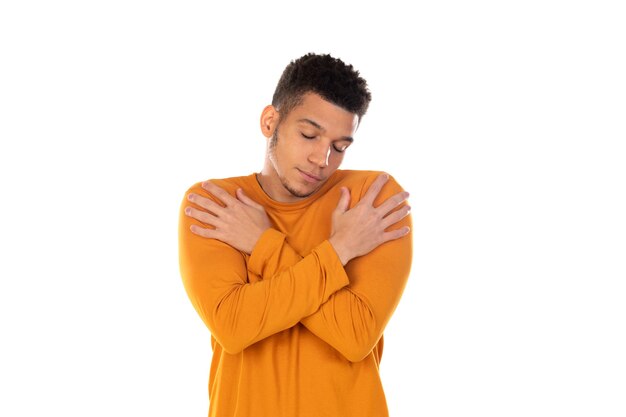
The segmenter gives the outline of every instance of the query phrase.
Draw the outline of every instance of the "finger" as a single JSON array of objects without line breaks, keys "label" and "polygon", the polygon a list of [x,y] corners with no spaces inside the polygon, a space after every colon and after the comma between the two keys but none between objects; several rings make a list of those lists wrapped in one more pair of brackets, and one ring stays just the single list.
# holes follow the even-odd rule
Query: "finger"
[{"label": "finger", "polygon": [[217,198],[223,203],[227,206],[229,206],[237,202],[237,199],[232,196],[222,188],[214,184],[210,181],[206,181],[202,183],[202,187],[213,195]]},{"label": "finger", "polygon": [[410,228],[407,226],[402,228],[384,233],[383,236],[383,243],[389,241],[398,239],[405,236],[410,232]]},{"label": "finger", "polygon": [[389,174],[380,174],[374,181],[365,194],[361,200],[362,203],[372,205],[375,199],[380,192],[382,188],[389,178]]},{"label": "finger", "polygon": [[204,228],[196,225],[191,225],[190,227],[190,231],[195,234],[202,237],[207,238],[217,238],[217,234],[216,230]]},{"label": "finger", "polygon": [[342,213],[346,212],[348,209],[350,201],[350,195],[349,190],[345,187],[341,187],[340,190],[340,196],[337,207],[336,206],[335,212]]},{"label": "finger", "polygon": [[243,203],[247,205],[258,209],[263,208],[263,206],[262,206],[255,201],[248,197],[243,190],[243,189],[239,188],[236,192],[237,198]]},{"label": "finger", "polygon": [[190,217],[195,219],[205,224],[210,225],[217,227],[221,223],[218,217],[214,216],[214,215],[192,207],[185,207],[185,214]]},{"label": "finger", "polygon": [[410,206],[407,205],[393,212],[383,219],[383,225],[385,229],[398,222],[407,216],[410,212]]},{"label": "finger", "polygon": [[385,215],[394,209],[399,205],[408,199],[409,193],[405,191],[393,195],[386,200],[379,206],[376,209],[383,213]]},{"label": "finger", "polygon": [[191,192],[188,196],[188,200],[207,210],[213,214],[218,216],[222,212],[224,208],[220,205],[211,199]]}]

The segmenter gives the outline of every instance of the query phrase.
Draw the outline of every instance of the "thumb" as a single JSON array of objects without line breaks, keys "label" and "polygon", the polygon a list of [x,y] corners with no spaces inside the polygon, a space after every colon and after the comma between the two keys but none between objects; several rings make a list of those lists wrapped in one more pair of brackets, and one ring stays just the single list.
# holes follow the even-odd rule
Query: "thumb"
[{"label": "thumb", "polygon": [[261,206],[259,204],[247,196],[241,188],[237,188],[236,193],[237,199],[246,205],[258,208]]},{"label": "thumb", "polygon": [[349,190],[345,187],[341,187],[340,191],[341,193],[338,204],[335,210],[335,211],[339,213],[343,213],[347,211],[349,206],[350,200],[350,195]]}]

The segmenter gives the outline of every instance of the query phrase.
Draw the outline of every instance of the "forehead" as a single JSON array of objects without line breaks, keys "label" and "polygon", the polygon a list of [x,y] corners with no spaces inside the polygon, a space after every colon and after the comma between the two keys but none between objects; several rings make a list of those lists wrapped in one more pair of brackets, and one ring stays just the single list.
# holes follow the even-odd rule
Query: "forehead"
[{"label": "forehead", "polygon": [[353,136],[358,124],[358,116],[330,102],[325,100],[320,96],[314,93],[308,93],[303,96],[300,104],[293,108],[287,116],[287,122],[296,123],[303,123],[313,126],[308,122],[302,120],[311,120],[323,130],[334,136]]}]

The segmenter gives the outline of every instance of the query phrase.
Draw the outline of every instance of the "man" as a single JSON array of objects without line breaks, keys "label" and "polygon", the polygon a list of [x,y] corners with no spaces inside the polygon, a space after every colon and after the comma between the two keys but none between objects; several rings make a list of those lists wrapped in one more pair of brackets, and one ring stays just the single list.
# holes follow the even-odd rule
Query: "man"
[{"label": "man", "polygon": [[388,412],[378,370],[383,348],[383,331],[397,305],[409,274],[412,254],[408,194],[388,175],[370,171],[346,171],[338,168],[371,99],[366,83],[352,67],[328,55],[308,54],[288,64],[274,93],[273,102],[262,110],[260,125],[267,142],[264,166],[261,173],[200,183],[189,188],[181,207],[179,238],[181,274],[189,299],[210,331],[213,353],[209,379],[210,417],[388,416]]}]

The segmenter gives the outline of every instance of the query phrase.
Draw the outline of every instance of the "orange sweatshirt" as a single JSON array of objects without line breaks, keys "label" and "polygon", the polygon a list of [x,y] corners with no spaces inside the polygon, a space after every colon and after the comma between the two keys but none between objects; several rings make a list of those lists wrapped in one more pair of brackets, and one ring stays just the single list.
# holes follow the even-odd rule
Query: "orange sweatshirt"
[{"label": "orange sweatshirt", "polygon": [[[380,172],[337,170],[314,195],[294,203],[283,203],[272,200],[261,188],[254,175],[212,181],[234,195],[237,188],[242,188],[248,196],[265,207],[273,227],[264,232],[249,256],[222,242],[197,236],[189,230],[190,225],[200,223],[184,214],[184,206],[194,206],[186,198],[189,192],[209,196],[199,182],[188,190],[181,206],[179,229],[180,270],[186,291],[194,307],[210,331],[213,353],[209,378],[209,417],[380,417],[389,415],[378,370],[383,346],[383,331],[398,303],[409,275],[412,255],[412,239],[410,235],[381,245],[368,254],[351,260],[344,268],[328,239],[331,229],[331,215],[339,200],[341,186],[347,186],[351,193],[351,207],[357,203]],[[376,200],[375,206],[403,189],[391,177]],[[410,225],[412,219],[408,216],[392,228]]]}]

